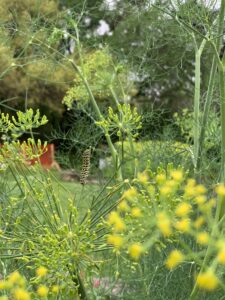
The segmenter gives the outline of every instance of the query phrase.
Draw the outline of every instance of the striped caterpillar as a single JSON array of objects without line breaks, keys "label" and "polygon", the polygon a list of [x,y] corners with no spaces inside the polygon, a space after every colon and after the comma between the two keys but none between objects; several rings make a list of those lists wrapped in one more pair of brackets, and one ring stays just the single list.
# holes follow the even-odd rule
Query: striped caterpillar
[{"label": "striped caterpillar", "polygon": [[81,171],[80,182],[82,185],[86,184],[87,181],[86,181],[89,174],[90,166],[91,150],[91,148],[90,148],[88,149],[87,149],[83,152],[82,157],[82,166]]}]

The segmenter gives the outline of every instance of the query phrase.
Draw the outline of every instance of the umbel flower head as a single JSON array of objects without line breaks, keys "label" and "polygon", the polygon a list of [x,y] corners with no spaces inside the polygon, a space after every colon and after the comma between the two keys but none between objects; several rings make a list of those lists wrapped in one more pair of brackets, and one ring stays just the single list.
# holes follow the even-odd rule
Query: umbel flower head
[{"label": "umbel flower head", "polygon": [[199,274],[197,278],[197,284],[199,287],[200,288],[210,291],[212,291],[216,289],[218,285],[219,282],[218,279],[213,271],[209,269],[205,272]]},{"label": "umbel flower head", "polygon": [[169,255],[166,261],[166,265],[168,269],[173,269],[179,264],[183,261],[184,257],[184,256],[181,251],[177,250],[173,250]]}]

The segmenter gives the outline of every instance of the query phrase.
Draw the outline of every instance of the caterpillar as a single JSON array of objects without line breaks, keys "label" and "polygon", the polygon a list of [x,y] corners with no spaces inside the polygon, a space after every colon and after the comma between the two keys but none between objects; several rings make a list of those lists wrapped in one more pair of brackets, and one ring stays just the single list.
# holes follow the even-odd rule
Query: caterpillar
[{"label": "caterpillar", "polygon": [[82,155],[82,165],[80,178],[80,182],[82,185],[86,184],[86,181],[89,174],[90,166],[91,150],[91,148],[89,148],[85,150]]}]

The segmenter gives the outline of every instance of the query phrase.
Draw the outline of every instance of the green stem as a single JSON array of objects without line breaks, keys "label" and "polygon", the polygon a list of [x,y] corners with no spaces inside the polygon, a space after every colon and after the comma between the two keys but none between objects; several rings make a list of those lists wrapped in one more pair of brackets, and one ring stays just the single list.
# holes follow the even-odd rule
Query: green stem
[{"label": "green stem", "polygon": [[208,116],[209,114],[210,108],[212,101],[214,88],[215,78],[217,67],[217,63],[215,58],[214,56],[211,68],[210,75],[206,97],[203,113],[202,122],[200,130],[199,143],[197,158],[197,162],[196,166],[197,172],[198,174],[201,166],[202,158],[201,160],[202,154],[203,146],[205,135],[207,123]]},{"label": "green stem", "polygon": [[225,88],[224,73],[223,66],[221,63],[221,67],[219,69],[219,76],[220,92],[220,96],[221,114],[221,139],[222,137],[221,144],[221,180],[224,184],[225,180]]},{"label": "green stem", "polygon": [[[137,176],[137,167],[136,154],[134,144],[132,137],[132,135],[130,134],[128,134],[128,139],[130,146],[131,153],[133,160],[134,164],[133,165],[133,170],[134,178],[138,177]],[[120,109],[119,108],[119,102],[117,98],[116,94],[112,86],[111,88],[110,86],[110,90],[111,92],[116,105],[117,105],[117,107],[119,111],[119,113],[123,114],[122,110]],[[122,139],[121,142],[122,144]]]},{"label": "green stem", "polygon": [[112,86],[110,86],[110,91],[113,97],[113,99],[118,109],[119,109],[119,102],[117,98],[116,94]]},{"label": "green stem", "polygon": [[[214,51],[214,56],[217,62],[219,73],[219,82],[220,98],[221,120],[221,180],[224,184],[225,180],[225,90],[224,69],[223,64],[221,61],[219,55],[219,50],[221,46],[222,42],[223,32],[224,28],[225,6],[225,0],[221,0],[220,12],[219,15],[218,36],[217,41],[216,39],[216,44],[212,41],[210,41],[213,49]],[[225,202],[222,210],[225,211]]]},{"label": "green stem", "polygon": [[128,134],[128,140],[130,145],[131,153],[134,163],[133,168],[134,178],[138,177],[137,176],[137,162],[135,149],[133,139],[131,134]]},{"label": "green stem", "polygon": [[218,64],[220,64],[220,62],[218,54],[220,50],[223,33],[224,21],[222,15],[223,17],[224,12],[223,3],[221,3],[221,7],[220,11],[218,29],[218,34],[216,40],[216,44],[211,40],[209,40],[211,44],[213,44],[214,55],[211,68],[210,75],[206,97],[206,101],[205,102],[203,115],[200,134],[199,141],[199,149],[197,165],[197,170],[200,170],[203,145],[205,136],[207,121],[213,96],[214,86],[217,69]]},{"label": "green stem", "polygon": [[196,168],[198,159],[199,147],[199,143],[200,123],[200,101],[201,93],[200,95],[201,87],[201,56],[207,40],[205,39],[204,38],[199,48],[198,48],[196,44],[195,51],[195,83],[194,104],[194,153],[194,163],[195,171],[196,173]]}]

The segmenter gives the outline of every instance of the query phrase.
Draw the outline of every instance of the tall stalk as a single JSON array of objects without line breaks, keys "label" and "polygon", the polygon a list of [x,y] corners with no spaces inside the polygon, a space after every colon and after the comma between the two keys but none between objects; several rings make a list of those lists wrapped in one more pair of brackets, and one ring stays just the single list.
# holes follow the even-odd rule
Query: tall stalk
[{"label": "tall stalk", "polygon": [[201,87],[201,56],[207,40],[205,39],[204,38],[199,47],[198,46],[194,34],[193,36],[195,44],[195,82],[194,103],[194,122],[193,126],[194,130],[194,163],[195,173],[197,169],[198,168],[196,168],[198,160],[199,148],[199,144],[200,124],[200,107]]},{"label": "tall stalk", "polygon": [[220,93],[220,97],[221,113],[221,128],[222,132],[221,151],[221,180],[224,184],[225,180],[225,86],[224,73],[223,66],[221,66],[219,72]]},{"label": "tall stalk", "polygon": [[208,117],[210,111],[210,107],[212,102],[214,88],[215,78],[217,67],[217,62],[214,56],[212,63],[208,85],[207,93],[206,95],[206,99],[204,105],[202,120],[201,126],[200,127],[199,144],[197,156],[196,169],[196,170],[198,174],[201,167],[202,159],[202,153],[205,135]]},{"label": "tall stalk", "polygon": [[222,42],[223,32],[224,28],[225,8],[225,0],[221,0],[221,4],[219,17],[218,36],[216,43],[214,43],[212,39],[210,42],[214,51],[214,57],[217,63],[218,70],[219,76],[219,80],[220,102],[220,109],[221,115],[220,113],[221,123],[221,174],[220,178],[221,182],[225,183],[225,75],[223,63],[220,59],[219,54],[219,50],[221,46]]},{"label": "tall stalk", "polygon": [[[204,141],[206,129],[207,121],[212,101],[214,88],[215,80],[218,64],[218,59],[217,57],[220,50],[222,38],[223,34],[224,22],[223,18],[221,14],[223,14],[223,3],[221,3],[221,7],[219,16],[219,20],[217,34],[216,43],[214,47],[214,51],[215,51],[213,58],[208,85],[208,86],[204,108],[201,127],[200,131],[199,142],[199,146],[197,160],[197,171],[199,171],[201,167],[201,160]],[[223,76],[219,73],[219,77]],[[222,124],[222,119],[221,122]]]},{"label": "tall stalk", "polygon": [[[128,132],[128,141],[130,145],[130,148],[133,162],[132,166],[134,178],[138,177],[137,176],[137,164],[136,153],[133,138],[131,132]],[[115,103],[118,109],[119,109],[119,102],[117,98],[116,94],[113,88],[114,87],[110,87],[110,90]],[[122,110],[119,110],[120,113],[123,114]]]}]

